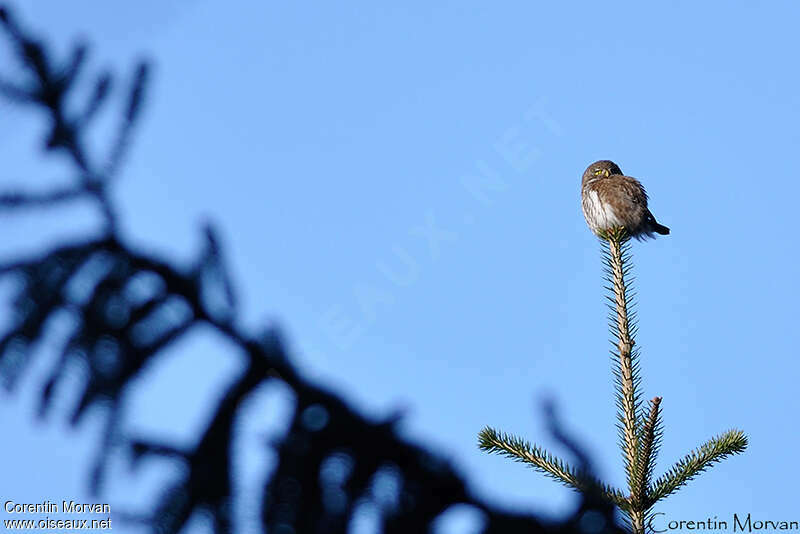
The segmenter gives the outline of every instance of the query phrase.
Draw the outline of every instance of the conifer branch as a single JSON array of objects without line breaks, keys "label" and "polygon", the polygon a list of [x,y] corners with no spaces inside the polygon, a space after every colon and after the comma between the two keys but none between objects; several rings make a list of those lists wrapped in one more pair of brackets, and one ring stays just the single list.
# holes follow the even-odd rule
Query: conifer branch
[{"label": "conifer branch", "polygon": [[728,456],[741,453],[746,449],[748,442],[747,436],[741,431],[734,429],[713,438],[697,449],[693,450],[685,457],[679,461],[662,476],[654,482],[648,494],[647,503],[649,507],[668,495],[676,491],[697,475]]},{"label": "conifer branch", "polygon": [[504,433],[499,433],[491,427],[485,427],[479,434],[479,448],[489,453],[496,453],[529,465],[569,487],[585,494],[595,494],[607,502],[611,502],[624,510],[629,509],[629,502],[620,490],[604,484],[587,473],[574,469],[560,459],[540,447],[533,445],[521,438]]},{"label": "conifer branch", "polygon": [[639,460],[640,464],[637,470],[639,477],[631,493],[631,498],[634,508],[644,508],[647,492],[652,476],[656,458],[659,450],[662,433],[660,414],[661,397],[655,397],[650,402],[650,409],[641,432]]},{"label": "conifer branch", "polygon": [[612,335],[612,355],[615,383],[618,429],[629,491],[628,495],[595,479],[582,471],[576,471],[544,450],[514,436],[499,434],[488,426],[479,435],[479,448],[491,453],[498,453],[533,467],[568,486],[583,492],[590,491],[615,504],[624,512],[623,521],[633,534],[644,534],[646,522],[654,503],[677,490],[696,475],[727,456],[743,452],[747,445],[747,438],[740,430],[733,430],[714,438],[682,459],[665,474],[653,483],[653,473],[663,434],[660,405],[662,398],[656,397],[651,400],[647,411],[643,411],[639,391],[640,381],[638,354],[634,339],[637,330],[633,308],[635,294],[630,287],[632,269],[629,236],[624,228],[619,227],[599,233],[603,242],[604,272],[609,293],[606,297],[610,308],[609,324]]},{"label": "conifer branch", "polygon": [[606,242],[608,249],[604,253],[607,269],[607,278],[613,293],[613,303],[614,309],[611,324],[611,330],[616,340],[615,354],[617,362],[615,370],[619,428],[626,474],[629,488],[635,488],[640,477],[639,468],[639,426],[637,415],[640,403],[636,390],[639,381],[638,368],[635,364],[636,353],[633,349],[634,343],[628,310],[631,304],[625,276],[631,269],[627,235],[624,229],[620,228],[608,232]]}]

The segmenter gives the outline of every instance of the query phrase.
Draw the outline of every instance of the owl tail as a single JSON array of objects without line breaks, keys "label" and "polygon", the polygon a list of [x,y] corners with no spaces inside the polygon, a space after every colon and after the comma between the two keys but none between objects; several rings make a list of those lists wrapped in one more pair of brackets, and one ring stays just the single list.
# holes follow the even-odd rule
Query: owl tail
[{"label": "owl tail", "polygon": [[647,219],[649,220],[651,231],[655,232],[661,235],[668,235],[671,233],[669,228],[658,223],[655,219],[651,212],[650,213],[648,209],[647,215]]},{"label": "owl tail", "polygon": [[670,230],[669,228],[658,223],[654,221],[652,221],[652,230],[661,235],[668,235],[670,234]]}]

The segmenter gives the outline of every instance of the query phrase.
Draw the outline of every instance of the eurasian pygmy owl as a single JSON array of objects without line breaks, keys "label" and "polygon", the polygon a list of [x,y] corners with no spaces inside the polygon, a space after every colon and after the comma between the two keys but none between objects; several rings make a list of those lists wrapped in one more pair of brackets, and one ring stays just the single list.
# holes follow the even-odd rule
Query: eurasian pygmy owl
[{"label": "eurasian pygmy owl", "polygon": [[582,176],[582,207],[584,216],[592,232],[601,237],[601,232],[617,227],[624,227],[629,235],[638,239],[653,237],[653,233],[668,235],[671,230],[657,222],[648,208],[648,196],[642,184],[634,178],[623,175],[622,171],[613,161],[601,160],[589,165]]}]

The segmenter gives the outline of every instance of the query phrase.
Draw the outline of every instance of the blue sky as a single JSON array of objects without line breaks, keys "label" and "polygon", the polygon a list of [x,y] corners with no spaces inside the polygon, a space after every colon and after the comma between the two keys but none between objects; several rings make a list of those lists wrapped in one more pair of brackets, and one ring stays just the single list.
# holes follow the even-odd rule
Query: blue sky
[{"label": "blue sky", "polygon": [[[142,1],[135,5],[87,2],[13,2],[26,25],[45,32],[59,51],[81,34],[93,44],[92,66],[130,77],[133,60],[146,55],[156,63],[145,114],[116,193],[127,239],[178,261],[189,261],[202,242],[198,225],[210,218],[219,226],[242,299],[244,323],[254,328],[272,321],[282,326],[301,369],[374,416],[405,409],[404,434],[450,456],[481,496],[509,507],[557,516],[573,510],[575,495],[542,475],[476,449],[476,433],[488,424],[562,452],[547,433],[539,401],[556,398],[563,421],[594,457],[601,475],[620,486],[624,481],[616,433],[599,246],[584,224],[579,203],[580,174],[594,159],[611,158],[648,188],[652,211],[673,234],[634,246],[644,398],[662,395],[665,429],[659,473],[702,441],[733,426],[747,431],[749,451],[720,464],[657,507],[671,519],[729,518],[735,512],[765,519],[795,519],[798,433],[790,414],[797,412],[797,345],[796,149],[800,140],[796,29],[800,7],[791,2],[671,2],[656,6],[630,2],[557,4],[450,2],[300,4]],[[46,425],[31,421],[44,359],[13,396],[3,396],[0,425],[7,430],[0,457],[0,495],[22,501],[86,496],[84,475],[100,416],[70,431],[57,412]],[[201,400],[220,391],[241,364],[212,333],[199,331],[177,347],[134,391],[129,428],[189,440],[207,419]],[[65,177],[60,158],[40,159],[41,116],[0,105],[0,184],[42,186]],[[2,219],[2,252],[37,249],[59,238],[80,236],[97,222],[90,208],[79,207]],[[270,463],[258,454],[266,428],[278,428],[288,405],[281,391],[266,391],[255,401],[241,442],[243,487],[255,487]],[[150,489],[164,473],[152,467],[109,489],[110,498],[146,509]],[[441,532],[469,532],[470,518],[454,518]],[[14,72],[2,46],[2,72]]]}]

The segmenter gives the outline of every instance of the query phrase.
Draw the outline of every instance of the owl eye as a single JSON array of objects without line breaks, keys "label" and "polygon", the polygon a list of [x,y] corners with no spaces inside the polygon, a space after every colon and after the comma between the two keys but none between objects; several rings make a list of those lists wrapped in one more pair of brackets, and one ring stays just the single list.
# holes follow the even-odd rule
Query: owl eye
[{"label": "owl eye", "polygon": [[602,173],[602,170],[598,168],[596,168],[593,170],[593,174],[598,175]]}]

